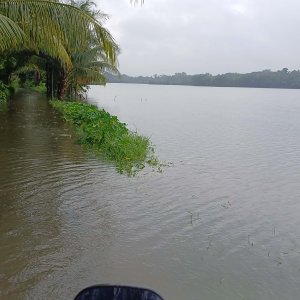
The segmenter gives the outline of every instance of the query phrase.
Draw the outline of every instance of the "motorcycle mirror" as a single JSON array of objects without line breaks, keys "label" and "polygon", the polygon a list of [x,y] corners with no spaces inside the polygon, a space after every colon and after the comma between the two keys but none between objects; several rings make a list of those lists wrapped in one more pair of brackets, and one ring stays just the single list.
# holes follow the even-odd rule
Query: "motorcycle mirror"
[{"label": "motorcycle mirror", "polygon": [[89,287],[84,289],[76,296],[74,300],[163,300],[163,298],[153,291],[148,289],[143,288],[126,286],[114,285],[97,285]]}]

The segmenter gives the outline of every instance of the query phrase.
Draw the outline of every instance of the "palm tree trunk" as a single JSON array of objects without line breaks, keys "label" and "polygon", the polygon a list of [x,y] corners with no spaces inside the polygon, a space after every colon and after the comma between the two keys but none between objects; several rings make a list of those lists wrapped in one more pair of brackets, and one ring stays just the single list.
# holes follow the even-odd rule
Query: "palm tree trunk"
[{"label": "palm tree trunk", "polygon": [[60,100],[64,99],[66,90],[66,74],[64,70],[62,69],[61,68],[61,72],[59,80],[58,89],[58,97]]}]

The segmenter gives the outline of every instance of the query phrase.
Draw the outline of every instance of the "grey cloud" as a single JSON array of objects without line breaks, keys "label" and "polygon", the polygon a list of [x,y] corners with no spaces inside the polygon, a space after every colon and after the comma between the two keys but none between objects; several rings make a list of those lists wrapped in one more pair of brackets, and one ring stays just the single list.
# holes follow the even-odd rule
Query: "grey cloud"
[{"label": "grey cloud", "polygon": [[134,75],[170,74],[183,71],[191,74],[196,73],[210,72],[214,74],[229,72],[245,72],[266,69],[279,69],[286,67],[293,69],[300,69],[299,51],[300,47],[300,38],[298,31],[300,20],[298,16],[300,9],[300,4],[298,0],[273,1],[269,0],[212,0],[208,1],[194,0],[146,0],[143,7],[130,5],[128,0],[102,0],[98,6],[111,15],[111,19],[107,22],[107,26],[120,44],[122,52],[119,58],[121,72]]}]

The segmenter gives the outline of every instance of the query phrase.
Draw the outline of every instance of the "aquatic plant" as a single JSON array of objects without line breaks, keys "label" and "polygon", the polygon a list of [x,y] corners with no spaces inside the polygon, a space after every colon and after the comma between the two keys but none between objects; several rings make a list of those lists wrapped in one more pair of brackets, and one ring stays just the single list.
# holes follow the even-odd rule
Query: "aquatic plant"
[{"label": "aquatic plant", "polygon": [[118,171],[122,173],[125,172],[130,175],[134,175],[138,171],[142,169],[147,165],[157,167],[160,171],[160,162],[154,154],[154,149],[149,138],[128,130],[125,123],[120,122],[117,117],[111,115],[103,109],[98,109],[97,106],[79,102],[68,102],[55,100],[50,102],[54,108],[61,112],[66,121],[72,124],[77,134],[79,143],[93,148],[96,152],[100,152],[102,156],[111,161],[115,162]]}]

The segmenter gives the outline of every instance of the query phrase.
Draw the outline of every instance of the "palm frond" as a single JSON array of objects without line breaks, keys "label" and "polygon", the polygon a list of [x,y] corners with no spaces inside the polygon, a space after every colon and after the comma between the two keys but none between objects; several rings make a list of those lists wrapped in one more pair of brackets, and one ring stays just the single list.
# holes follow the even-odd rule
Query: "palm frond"
[{"label": "palm frond", "polygon": [[7,50],[11,48],[21,48],[25,42],[26,38],[25,34],[21,28],[13,21],[7,17],[1,14],[0,15],[0,39],[1,41],[0,46],[0,50],[1,52]]},{"label": "palm frond", "polygon": [[41,70],[38,65],[30,63],[29,64],[25,64],[27,65],[21,67],[15,71],[14,70],[14,74],[18,74],[31,72],[36,71],[41,72]]},{"label": "palm frond", "polygon": [[102,26],[101,22],[86,13],[78,8],[70,5],[51,0],[0,0],[0,13],[16,23],[24,32],[30,42],[29,47],[36,48],[46,51],[51,55],[55,55],[63,59],[67,59],[66,54],[77,50],[84,49],[91,39],[96,39],[97,43],[104,51],[108,60],[115,65],[117,58],[118,46],[109,32]]},{"label": "palm frond", "polygon": [[98,20],[105,21],[110,17],[101,10],[97,9],[96,8],[96,3],[90,0],[70,0],[65,3],[67,3],[73,6],[78,8],[87,13],[94,18]]},{"label": "palm frond", "polygon": [[[90,68],[86,67],[88,68],[82,68],[75,70],[74,69],[74,73],[72,71],[69,75],[67,79],[67,82],[70,82],[70,79],[73,79],[74,76],[71,75],[76,75],[76,79],[75,81],[79,84],[85,85],[90,84],[104,84],[106,83],[106,79],[104,75],[99,72],[99,70]],[[76,71],[76,74],[73,74],[75,73]]]}]

